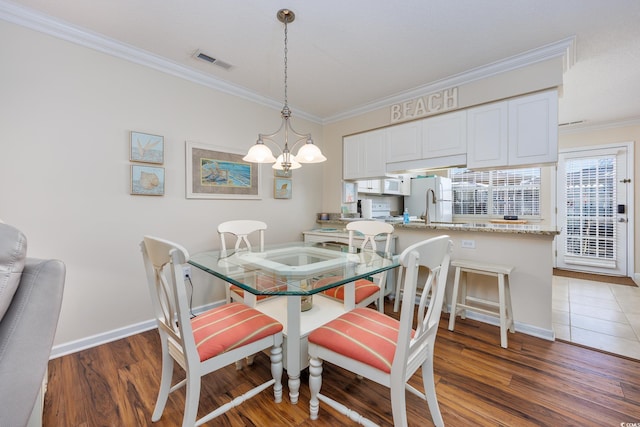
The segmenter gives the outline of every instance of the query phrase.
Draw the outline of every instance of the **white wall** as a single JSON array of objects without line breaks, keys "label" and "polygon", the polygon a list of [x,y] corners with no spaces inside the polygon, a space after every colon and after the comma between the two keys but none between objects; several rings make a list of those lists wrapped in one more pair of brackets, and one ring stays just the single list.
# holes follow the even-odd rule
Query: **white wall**
[{"label": "white wall", "polygon": [[[0,22],[0,213],[0,218],[22,230],[28,236],[28,256],[61,259],[67,264],[67,276],[62,310],[55,345],[72,342],[151,319],[152,313],[138,244],[144,234],[156,235],[179,242],[192,252],[218,247],[216,227],[220,222],[236,218],[255,218],[268,222],[267,240],[273,242],[300,240],[302,231],[313,228],[316,213],[321,211],[323,165],[306,165],[294,172],[292,200],[273,199],[273,173],[268,165],[262,167],[263,200],[186,200],[185,195],[185,140],[192,140],[242,152],[255,142],[257,133],[276,130],[280,123],[279,111],[232,96],[123,60],[8,23]],[[129,133],[131,129],[165,136],[165,157],[166,187],[164,197],[130,196]],[[215,301],[224,295],[220,286],[217,291],[205,275],[194,272],[196,295],[194,305]],[[294,118],[296,128],[311,132],[322,149],[322,126]]]}]

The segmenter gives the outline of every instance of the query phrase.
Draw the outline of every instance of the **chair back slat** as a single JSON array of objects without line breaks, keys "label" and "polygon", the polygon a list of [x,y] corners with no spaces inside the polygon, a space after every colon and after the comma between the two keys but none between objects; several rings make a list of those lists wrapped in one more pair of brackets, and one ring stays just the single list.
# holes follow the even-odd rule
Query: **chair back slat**
[{"label": "chair back slat", "polygon": [[394,227],[391,224],[379,221],[354,221],[347,224],[346,228],[349,232],[349,246],[350,252],[356,252],[354,243],[355,233],[358,232],[363,233],[364,239],[360,247],[361,251],[368,248],[372,250],[377,250],[377,244],[375,240],[377,236],[382,234],[386,235],[386,239],[384,249],[384,253],[389,253],[392,235],[394,231]]},{"label": "chair back slat", "polygon": [[227,251],[226,239],[227,235],[235,236],[234,250],[238,250],[243,246],[250,250],[253,248],[249,239],[249,235],[258,232],[259,234],[259,250],[264,252],[264,231],[268,228],[265,222],[254,220],[233,220],[220,223],[217,230],[219,234],[221,247],[221,251]]}]

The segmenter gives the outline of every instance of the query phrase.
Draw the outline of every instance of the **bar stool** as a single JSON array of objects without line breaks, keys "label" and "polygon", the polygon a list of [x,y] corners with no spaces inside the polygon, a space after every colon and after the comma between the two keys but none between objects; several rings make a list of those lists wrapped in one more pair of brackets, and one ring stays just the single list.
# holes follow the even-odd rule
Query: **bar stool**
[{"label": "bar stool", "polygon": [[[511,332],[515,332],[509,285],[509,274],[514,270],[513,266],[493,264],[461,259],[451,261],[451,266],[456,268],[453,288],[451,310],[448,329],[453,332],[456,317],[459,313],[463,320],[466,316],[466,309],[487,315],[498,316],[500,323],[501,347],[507,348],[507,329]],[[467,296],[466,288],[468,273],[497,277],[499,298],[498,302]],[[473,304],[479,304],[495,308],[498,310],[490,310]],[[461,280],[463,273],[465,277]]]}]

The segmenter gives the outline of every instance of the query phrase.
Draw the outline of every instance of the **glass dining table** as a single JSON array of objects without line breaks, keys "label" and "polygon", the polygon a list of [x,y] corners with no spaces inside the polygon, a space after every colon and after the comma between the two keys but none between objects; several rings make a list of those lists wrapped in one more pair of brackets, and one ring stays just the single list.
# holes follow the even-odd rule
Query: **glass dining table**
[{"label": "glass dining table", "polygon": [[[255,248],[248,250],[207,251],[193,254],[188,263],[243,290],[245,303],[280,321],[284,327],[284,366],[287,372],[289,391],[291,403],[298,403],[301,370],[308,366],[307,337],[310,332],[355,307],[355,281],[400,266],[391,254],[367,250],[349,254],[347,247],[332,246],[319,243],[294,242],[267,246],[260,251]],[[324,295],[323,291],[345,284],[345,301],[339,301]]]}]

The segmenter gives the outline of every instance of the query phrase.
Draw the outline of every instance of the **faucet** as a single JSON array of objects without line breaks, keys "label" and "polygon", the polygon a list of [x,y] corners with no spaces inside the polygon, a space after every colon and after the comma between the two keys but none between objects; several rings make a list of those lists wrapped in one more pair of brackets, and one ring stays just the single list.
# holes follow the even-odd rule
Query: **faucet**
[{"label": "faucet", "polygon": [[437,199],[434,191],[432,188],[428,188],[426,192],[426,201],[425,220],[425,224],[429,224],[430,223],[429,212],[429,194],[433,195],[432,196],[432,201],[434,205],[437,203]]}]

